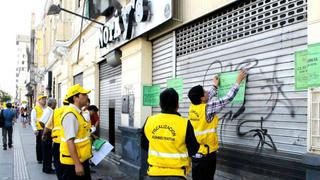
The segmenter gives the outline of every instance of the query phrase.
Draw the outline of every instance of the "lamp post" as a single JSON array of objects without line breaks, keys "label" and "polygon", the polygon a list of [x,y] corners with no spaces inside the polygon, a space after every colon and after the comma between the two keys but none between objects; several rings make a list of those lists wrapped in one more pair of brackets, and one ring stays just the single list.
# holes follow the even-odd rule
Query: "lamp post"
[{"label": "lamp post", "polygon": [[82,15],[75,13],[66,9],[60,7],[60,5],[56,5],[52,4],[49,9],[47,13],[47,15],[54,15],[58,14],[62,11],[64,11],[66,12],[82,18],[81,23],[80,29],[79,42],[77,57],[77,65],[79,61],[80,51],[81,41],[82,33],[83,19],[85,19],[100,25],[103,26],[105,25],[102,23],[87,17],[83,16],[84,14],[86,0],[84,0],[83,6],[83,10]]},{"label": "lamp post", "polygon": [[56,15],[60,13],[61,11],[65,11],[66,12],[82,18],[93,22],[103,26],[104,24],[102,23],[87,17],[81,15],[68,10],[60,7],[60,5],[56,5],[52,4],[49,9],[47,13],[47,15]]}]

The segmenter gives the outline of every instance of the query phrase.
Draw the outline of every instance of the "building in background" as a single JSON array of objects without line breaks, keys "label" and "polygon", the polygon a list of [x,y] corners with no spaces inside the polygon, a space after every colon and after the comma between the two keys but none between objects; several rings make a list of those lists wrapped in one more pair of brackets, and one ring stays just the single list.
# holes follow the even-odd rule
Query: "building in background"
[{"label": "building in background", "polygon": [[28,56],[30,49],[30,36],[26,35],[17,35],[16,37],[17,53],[17,57],[16,76],[16,94],[15,99],[19,104],[23,101],[27,101],[27,88],[26,90],[27,74]]}]

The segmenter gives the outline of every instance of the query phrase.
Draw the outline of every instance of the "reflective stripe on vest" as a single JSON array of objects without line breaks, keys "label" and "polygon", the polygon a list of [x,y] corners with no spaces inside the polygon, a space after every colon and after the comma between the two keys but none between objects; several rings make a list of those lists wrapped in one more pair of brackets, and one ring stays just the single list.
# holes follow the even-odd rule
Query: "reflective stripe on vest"
[{"label": "reflective stripe on vest", "polygon": [[[206,104],[201,104],[197,105],[191,104],[189,109],[188,118],[190,121],[194,129],[195,135],[200,146],[198,153],[201,154],[205,155],[212,152],[216,151],[219,148],[217,131],[218,123],[218,117],[216,114],[210,122],[207,121],[206,116]],[[209,147],[204,147],[206,145]]]},{"label": "reflective stripe on vest", "polygon": [[[74,143],[78,143],[83,142],[89,139],[89,137],[84,137],[86,138],[78,139],[74,139]],[[66,142],[66,139],[65,138],[61,138],[61,141]]]},{"label": "reflective stripe on vest", "polygon": [[184,158],[188,157],[188,154],[186,153],[163,153],[152,150],[149,150],[149,154],[160,157],[169,158]]},{"label": "reflective stripe on vest", "polygon": [[207,129],[207,130],[195,132],[193,133],[197,136],[202,135],[210,133],[215,133],[216,131],[216,129]]},{"label": "reflective stripe on vest", "polygon": [[[68,113],[72,113],[75,117],[79,124],[78,125],[78,130],[75,136],[72,140],[74,142],[75,146],[78,156],[80,162],[84,162],[92,157],[92,153],[90,137],[90,132],[91,124],[85,121],[85,120],[82,115],[78,112],[76,108],[71,106],[68,106],[64,111],[62,116],[61,122],[58,123],[62,123],[65,117]],[[65,127],[61,126],[60,135],[61,142],[60,145],[60,160],[61,164],[71,165],[75,165],[74,159],[70,158],[70,154],[68,145],[66,141],[67,139],[65,135],[64,128]],[[59,127],[60,125],[56,126]]]},{"label": "reflective stripe on vest", "polygon": [[149,142],[148,161],[149,167],[147,172],[149,176],[180,176],[186,178],[186,174],[188,174],[191,168],[190,157],[188,157],[188,150],[185,143],[188,120],[181,117],[179,115],[173,114],[161,113],[147,118],[144,128],[144,132]]},{"label": "reflective stripe on vest", "polygon": [[53,131],[57,130],[61,130],[61,127],[55,127],[51,130]]}]

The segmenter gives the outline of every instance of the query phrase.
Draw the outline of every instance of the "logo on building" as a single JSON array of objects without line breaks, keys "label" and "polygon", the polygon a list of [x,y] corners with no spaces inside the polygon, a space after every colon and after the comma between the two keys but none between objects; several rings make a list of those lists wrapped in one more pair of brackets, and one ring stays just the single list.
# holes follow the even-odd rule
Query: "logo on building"
[{"label": "logo on building", "polygon": [[99,40],[100,48],[106,47],[108,43],[123,39],[126,40],[130,40],[132,37],[134,23],[138,23],[147,21],[150,9],[148,5],[148,1],[146,0],[137,0],[136,2],[132,2],[128,5],[124,7],[121,8],[121,10],[116,10],[113,17],[105,23],[105,25],[101,28],[100,32],[101,31]]}]

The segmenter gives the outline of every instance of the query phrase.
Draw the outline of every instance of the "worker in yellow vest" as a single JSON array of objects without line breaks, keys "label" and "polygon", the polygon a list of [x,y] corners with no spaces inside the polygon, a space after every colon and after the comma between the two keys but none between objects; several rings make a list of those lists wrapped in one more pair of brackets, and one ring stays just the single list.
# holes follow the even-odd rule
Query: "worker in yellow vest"
[{"label": "worker in yellow vest", "polygon": [[192,125],[187,119],[181,117],[181,116],[177,111],[179,106],[178,103],[179,98],[177,93],[172,87],[163,91],[160,95],[160,101],[161,113],[153,116],[148,117],[143,128],[142,144],[142,148],[148,151],[148,176],[144,178],[149,180],[156,179],[168,179],[172,180],[185,179],[191,168],[191,156],[197,153],[198,150],[206,147],[200,146],[197,142]]},{"label": "worker in yellow vest", "polygon": [[91,124],[85,120],[81,113],[81,108],[87,104],[88,98],[87,94],[91,91],[85,89],[78,84],[76,84],[68,89],[66,97],[70,104],[64,111],[63,115],[62,115],[60,135],[61,135],[60,150],[60,160],[62,167],[63,171],[62,180],[73,180],[80,179],[91,180],[89,160],[92,156],[90,133]]},{"label": "worker in yellow vest", "polygon": [[54,109],[52,118],[46,123],[45,128],[43,134],[43,140],[50,138],[50,133],[53,143],[52,150],[53,160],[55,168],[56,173],[58,180],[62,180],[62,169],[60,161],[60,151],[59,153],[60,145],[60,141],[61,143],[60,136],[61,124],[62,116],[69,104],[69,102],[65,99],[63,102],[63,106],[59,108]]},{"label": "worker in yellow vest", "polygon": [[42,117],[44,109],[46,108],[46,104],[47,96],[41,95],[40,94],[37,98],[37,102],[36,106],[32,109],[31,114],[31,126],[35,135],[36,135],[36,154],[37,160],[39,164],[42,163],[43,158],[42,151],[42,144],[41,140],[43,131],[43,128],[40,123],[40,118]]},{"label": "worker in yellow vest", "polygon": [[217,94],[219,81],[219,79],[216,75],[213,79],[213,85],[209,92],[205,91],[201,85],[192,87],[188,93],[188,96],[191,102],[189,110],[188,118],[194,128],[194,132],[196,136],[198,143],[205,146],[207,148],[198,151],[197,154],[192,157],[192,176],[193,180],[213,180],[216,168],[216,151],[219,149],[217,132],[218,122],[218,118],[217,113],[224,107],[233,100],[237,93],[239,89],[239,85],[246,76],[246,72],[241,69],[235,83],[230,90],[226,96],[220,99],[217,98]]}]

